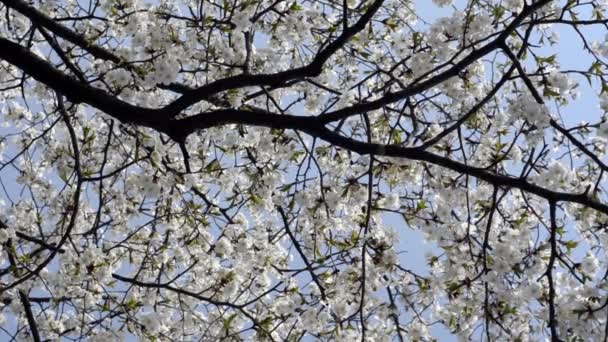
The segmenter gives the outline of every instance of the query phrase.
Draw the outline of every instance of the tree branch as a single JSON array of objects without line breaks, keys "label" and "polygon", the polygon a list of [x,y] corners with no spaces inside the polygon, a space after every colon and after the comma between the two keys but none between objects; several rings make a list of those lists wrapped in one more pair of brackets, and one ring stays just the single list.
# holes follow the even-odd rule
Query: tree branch
[{"label": "tree branch", "polygon": [[20,290],[19,293],[20,300],[24,308],[25,313],[28,324],[30,328],[30,332],[32,333],[32,337],[35,342],[40,342],[41,340],[38,330],[37,324],[34,317],[31,309],[31,305],[28,298],[24,293],[24,292]]}]

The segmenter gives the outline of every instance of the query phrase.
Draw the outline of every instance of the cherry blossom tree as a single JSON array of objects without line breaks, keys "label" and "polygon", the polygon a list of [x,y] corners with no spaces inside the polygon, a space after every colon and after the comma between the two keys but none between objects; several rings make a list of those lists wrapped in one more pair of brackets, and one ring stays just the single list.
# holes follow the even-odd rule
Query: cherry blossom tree
[{"label": "cherry blossom tree", "polygon": [[[435,0],[426,4],[409,0],[86,0],[0,0],[0,328],[1,340],[180,341],[250,340],[429,341],[452,334],[464,340],[499,340],[606,341],[608,337],[608,199],[603,178],[608,166],[603,160],[608,140],[608,2],[604,0]],[[426,265],[416,265],[405,252],[421,243],[407,244],[413,230],[421,233],[430,249]],[[577,65],[563,65],[564,45],[559,33],[569,31]],[[584,115],[576,108],[581,93],[596,100]],[[443,14],[429,20],[420,13],[420,6],[432,7]]]}]

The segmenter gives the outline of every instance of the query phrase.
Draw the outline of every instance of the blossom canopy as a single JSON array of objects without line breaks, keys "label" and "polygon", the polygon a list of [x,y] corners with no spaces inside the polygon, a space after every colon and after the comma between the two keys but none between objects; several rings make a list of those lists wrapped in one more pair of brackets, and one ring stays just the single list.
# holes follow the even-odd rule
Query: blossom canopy
[{"label": "blossom canopy", "polygon": [[[0,340],[293,341],[429,341],[450,337],[483,341],[595,341],[608,339],[608,204],[605,155],[608,139],[608,2],[603,0],[435,0],[428,2],[409,0],[0,0]],[[425,264],[411,255],[426,249]]]}]

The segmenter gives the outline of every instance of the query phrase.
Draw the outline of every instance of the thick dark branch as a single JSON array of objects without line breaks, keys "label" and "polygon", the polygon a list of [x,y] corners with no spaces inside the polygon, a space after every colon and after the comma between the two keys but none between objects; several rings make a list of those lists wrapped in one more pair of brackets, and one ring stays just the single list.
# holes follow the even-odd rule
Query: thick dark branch
[{"label": "thick dark branch", "polygon": [[394,157],[426,162],[446,168],[462,174],[466,174],[495,185],[507,188],[516,188],[550,200],[577,203],[608,214],[608,205],[602,203],[589,197],[586,193],[576,194],[551,190],[531,183],[522,178],[516,178],[511,176],[492,173],[483,168],[474,167],[418,148],[407,148],[397,145],[387,145],[363,142],[342,136],[318,123],[317,118],[288,115],[279,115],[266,112],[252,112],[230,109],[225,109],[168,122],[171,126],[163,129],[173,136],[184,137],[196,131],[212,127],[230,124],[242,124],[272,128],[299,130],[339,147],[361,154]]},{"label": "thick dark branch", "polygon": [[[472,167],[448,158],[414,148],[406,148],[395,145],[386,145],[367,143],[344,137],[324,127],[323,123],[330,122],[335,118],[347,113],[365,111],[366,108],[375,108],[398,98],[403,92],[414,93],[436,84],[450,77],[449,73],[445,73],[402,92],[394,93],[374,102],[357,105],[318,118],[289,115],[279,115],[266,112],[229,109],[205,113],[178,120],[169,120],[166,110],[143,108],[129,104],[101,90],[82,83],[63,74],[47,62],[36,56],[23,47],[6,39],[0,38],[0,58],[20,68],[35,79],[62,93],[73,102],[84,102],[124,122],[153,128],[168,134],[178,141],[185,139],[188,135],[198,130],[233,123],[284,129],[292,129],[301,131],[340,147],[362,154],[370,154],[418,160],[444,167],[460,173],[469,175],[498,186],[520,189],[550,200],[578,203],[608,214],[608,206],[583,194],[576,194],[553,191],[530,183],[523,179],[489,172],[481,168]],[[544,0],[526,8],[505,30],[496,41],[487,45],[456,64],[453,68],[460,68],[497,47],[502,47],[503,36],[515,29],[520,21],[534,10],[546,4],[549,0]],[[371,8],[367,15],[372,16]],[[374,4],[379,7],[379,1]]]},{"label": "thick dark branch", "polygon": [[252,316],[244,310],[246,307],[258,301],[263,297],[276,290],[282,283],[280,282],[268,290],[254,298],[242,304],[237,304],[229,302],[215,300],[190,291],[174,287],[166,283],[157,283],[143,282],[133,278],[126,277],[116,274],[112,274],[112,277],[118,280],[142,287],[147,288],[163,289],[175,292],[176,293],[192,297],[213,305],[228,307],[239,310],[249,318],[253,320]]},{"label": "thick dark branch", "polygon": [[323,123],[328,123],[338,121],[360,113],[367,112],[381,108],[389,104],[417,94],[436,86],[452,77],[456,76],[462,71],[479,59],[491,52],[503,46],[506,40],[513,31],[516,30],[523,20],[537,9],[549,3],[552,0],[543,0],[527,7],[511,22],[497,38],[477,50],[475,50],[448,69],[435,76],[397,92],[390,93],[379,99],[370,102],[358,104],[321,115],[320,117]]},{"label": "thick dark branch", "polygon": [[[281,84],[295,78],[301,78],[317,76],[321,71],[324,63],[356,34],[365,27],[382,4],[383,0],[377,0],[370,7],[364,15],[351,27],[343,32],[339,37],[318,53],[311,63],[306,66],[272,74],[249,75],[245,74],[218,80],[209,84],[184,93],[180,98],[162,109],[151,109],[135,106],[120,100],[104,91],[73,79],[55,68],[51,64],[35,55],[22,46],[9,40],[0,37],[0,58],[16,66],[38,81],[64,94],[71,101],[77,103],[83,102],[103,111],[121,121],[154,128],[163,131],[164,124],[168,119],[177,115],[184,109],[202,100],[208,99],[215,94],[230,89],[256,85],[274,85]],[[49,18],[17,0],[0,0],[10,3],[11,7],[24,11],[33,17],[41,20],[34,23],[48,28],[58,36],[73,36],[75,33],[60,25],[52,28],[45,24]],[[81,42],[72,37],[79,47]]]},{"label": "thick dark branch", "polygon": [[21,46],[0,37],[0,57],[19,67],[37,80],[61,92],[73,102],[85,102],[124,122],[153,128],[168,134],[173,138],[179,141],[195,131],[217,126],[234,123],[274,128],[299,130],[338,146],[362,154],[371,154],[424,161],[475,177],[495,185],[520,189],[548,199],[578,203],[608,214],[608,206],[589,197],[585,194],[577,194],[558,192],[529,183],[523,179],[491,173],[483,169],[469,166],[456,161],[414,148],[406,148],[396,145],[386,145],[362,142],[339,135],[326,128],[319,121],[319,117],[308,117],[289,115],[280,115],[259,111],[253,112],[231,109],[221,110],[197,115],[178,120],[168,120],[161,110],[148,109],[131,105],[108,94],[103,91],[81,83],[65,75],[54,68],[47,62],[34,55]]},{"label": "thick dark branch", "polygon": [[[178,99],[166,107],[165,111],[156,113],[156,116],[176,116],[183,110],[200,101],[209,99],[213,95],[226,90],[251,86],[274,86],[282,84],[290,80],[318,76],[327,60],[341,48],[355,35],[366,27],[383,3],[383,0],[375,0],[367,10],[354,25],[344,30],[340,36],[318,52],[312,62],[305,66],[271,74],[261,74],[255,75],[245,74],[224,78],[185,93]],[[111,61],[118,64],[123,62],[118,56],[103,48],[88,42],[85,37],[56,22],[52,19],[21,0],[0,0],[5,5],[21,13],[27,17],[36,25],[42,26],[55,34],[87,51],[97,58]],[[85,102],[108,113],[105,109],[100,108],[97,104],[89,102],[89,96],[77,100],[69,97],[69,92],[54,86],[37,77],[36,75],[26,71],[31,76],[50,87],[63,92],[74,102]],[[8,53],[13,48],[18,48],[17,43],[10,47],[6,42],[0,42],[0,49]],[[0,54],[0,57],[25,70],[25,63],[32,65],[31,61],[17,64]],[[136,107],[131,109],[142,109]]]},{"label": "thick dark branch", "polygon": [[549,285],[549,294],[548,298],[549,306],[549,326],[551,333],[551,341],[556,342],[563,341],[559,338],[557,326],[558,324],[555,305],[555,296],[556,298],[555,286],[553,276],[553,270],[558,251],[557,248],[557,228],[558,230],[556,219],[556,205],[555,201],[550,201],[550,257],[546,273]]},{"label": "thick dark branch", "polygon": [[[219,80],[186,93],[163,109],[151,109],[135,106],[120,100],[104,91],[75,80],[67,76],[20,45],[0,37],[0,58],[16,66],[38,81],[66,95],[69,100],[77,103],[84,102],[124,122],[150,127],[163,131],[168,117],[173,117],[189,106],[214,94],[229,89],[254,85],[271,85],[285,82],[293,78],[317,75],[326,61],[352,37],[366,26],[383,2],[375,1],[365,14],[350,28],[346,30],[334,41],[318,53],[314,60],[307,66],[273,74],[251,75],[240,75]],[[428,89],[450,78],[475,61],[498,47],[512,30],[532,11],[548,1],[544,0],[525,9],[505,30],[496,40],[475,51],[446,71],[426,81],[399,92],[390,94],[378,100],[353,106],[321,116],[323,123],[336,121],[354,114],[379,108],[385,105]],[[1,0],[18,6],[20,0]],[[56,34],[61,36],[60,31],[52,30]],[[43,21],[39,24],[49,28]]]},{"label": "thick dark branch", "polygon": [[259,74],[255,75],[243,74],[218,80],[198,88],[186,93],[167,107],[169,113],[173,115],[177,115],[183,110],[200,101],[207,99],[211,96],[226,90],[251,86],[276,86],[291,80],[319,76],[326,61],[348,42],[352,37],[365,28],[379,8],[383,5],[383,0],[376,0],[360,18],[354,25],[348,28],[335,40],[329,44],[325,48],[318,52],[312,62],[305,66],[275,73],[269,74]]},{"label": "thick dark branch", "polygon": [[24,308],[25,313],[33,340],[36,342],[40,342],[41,340],[38,330],[38,327],[36,322],[32,311],[30,302],[28,298],[23,291],[19,291],[20,300]]},{"label": "thick dark branch", "polygon": [[161,283],[152,283],[144,282],[131,278],[126,277],[116,274],[112,274],[112,277],[118,280],[142,287],[147,288],[165,289],[177,293],[189,296],[200,300],[207,303],[212,304],[216,306],[221,306],[230,307],[236,309],[243,309],[247,304],[240,305],[229,302],[219,301],[209,297],[206,297],[190,291],[174,287],[170,285]]},{"label": "thick dark branch", "polygon": [[608,171],[608,165],[601,161],[598,155],[589,150],[586,146],[575,137],[566,129],[559,124],[558,122],[553,119],[550,120],[550,125],[561,133],[567,138],[586,155],[590,158],[595,162],[596,162],[598,166],[605,171]]},{"label": "thick dark branch", "polygon": [[[596,154],[591,151],[581,142],[566,129],[553,119],[550,119],[550,125],[561,133],[567,138],[586,155],[594,161],[599,167],[605,171],[608,171],[608,167]],[[525,71],[518,58],[508,47],[503,47],[503,49],[518,71],[526,86],[535,99],[537,103],[544,105],[545,103],[539,91],[537,90],[532,81]]]},{"label": "thick dark branch", "polygon": [[316,118],[292,115],[281,115],[263,111],[252,111],[233,109],[224,109],[203,113],[177,120],[169,121],[169,125],[164,130],[177,139],[182,139],[197,131],[213,127],[231,124],[240,124],[258,126],[280,129],[294,129],[306,132],[312,134],[322,128],[323,126],[318,123]]},{"label": "thick dark branch", "polygon": [[583,20],[578,20],[556,19],[544,19],[540,20],[534,20],[529,23],[533,25],[554,24],[564,24],[574,26],[582,25],[580,26],[593,25],[608,25],[608,19]]},{"label": "thick dark branch", "polygon": [[484,98],[474,105],[467,113],[463,115],[450,126],[445,129],[441,132],[432,138],[424,142],[420,147],[421,149],[425,149],[435,144],[448,135],[456,130],[460,127],[469,119],[485,106],[498,92],[502,87],[508,80],[515,68],[514,66],[511,66],[508,71],[504,74],[497,84],[492,88],[492,90],[485,95]]},{"label": "thick dark branch", "polygon": [[72,71],[77,78],[82,82],[87,82],[86,78],[80,69],[70,61],[69,57],[65,53],[61,48],[55,39],[48,34],[44,28],[38,26],[38,31],[42,34],[49,44],[64,63],[68,69]]},{"label": "thick dark branch", "polygon": [[117,98],[100,89],[91,86],[66,75],[52,66],[51,64],[32,53],[22,46],[4,38],[0,37],[0,58],[17,67],[36,80],[63,94],[71,101],[75,103],[86,103],[126,123],[131,123],[144,126],[156,128],[161,127],[159,117],[159,110],[149,109],[132,105]]},{"label": "thick dark branch", "polygon": [[[50,244],[43,240],[35,237],[30,236],[20,232],[16,232],[16,236],[24,240],[38,244],[48,250],[54,250],[57,248],[54,244]],[[66,251],[60,247],[58,251],[61,255],[62,254]],[[2,228],[1,225],[0,228]]]},{"label": "thick dark branch", "polygon": [[399,145],[388,145],[363,142],[340,135],[320,124],[315,117],[305,117],[289,115],[278,115],[269,113],[240,111],[232,109],[227,109],[198,115],[179,120],[173,121],[171,130],[177,134],[184,134],[188,135],[195,131],[211,127],[228,124],[242,124],[274,128],[299,130],[339,147],[361,154],[402,158],[426,162],[446,168],[462,174],[466,174],[495,185],[507,188],[516,188],[550,200],[577,203],[608,214],[608,206],[590,197],[585,193],[578,194],[555,191],[530,183],[524,179],[490,172],[483,168],[475,167],[417,148],[406,148]]},{"label": "thick dark branch", "polygon": [[[77,221],[77,215],[81,205],[80,200],[82,185],[82,172],[80,169],[80,156],[78,150],[75,133],[68,123],[68,130],[71,136],[74,155],[75,171],[78,177],[75,187],[72,201],[67,212],[70,212],[70,217],[69,222],[60,240],[55,248],[51,250],[48,256],[33,270],[5,287],[0,288],[0,293],[1,293],[17,286],[37,275],[49,264],[60,251],[68,239]],[[58,94],[58,109],[66,119],[68,116],[61,97],[61,94]]]},{"label": "thick dark branch", "polygon": [[115,63],[121,63],[122,61],[119,57],[105,49],[91,43],[82,35],[75,32],[57,22],[43,13],[39,11],[25,2],[20,0],[0,0],[0,2],[13,9],[19,12],[30,19],[35,25],[39,25],[49,30],[58,36],[87,51],[97,58],[111,61]]},{"label": "thick dark branch", "polygon": [[[490,270],[488,263],[488,250],[490,247],[490,236],[494,214],[497,210],[498,204],[497,198],[498,192],[498,188],[494,186],[492,197],[492,202],[490,210],[488,215],[486,227],[482,248],[483,261],[484,271],[483,269],[484,274],[488,274]],[[488,282],[484,280],[484,308],[485,330],[487,341],[491,341],[490,330],[490,322],[492,318],[491,313],[489,299],[490,291]]]}]

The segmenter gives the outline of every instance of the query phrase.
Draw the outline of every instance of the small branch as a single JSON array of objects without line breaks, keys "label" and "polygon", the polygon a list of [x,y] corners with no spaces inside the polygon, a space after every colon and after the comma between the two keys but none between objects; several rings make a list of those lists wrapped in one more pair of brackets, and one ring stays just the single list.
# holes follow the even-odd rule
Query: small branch
[{"label": "small branch", "polygon": [[187,173],[191,173],[190,162],[189,164],[190,156],[186,146],[185,141],[179,141],[178,144],[183,156],[185,168]]},{"label": "small branch", "polygon": [[285,229],[293,244],[306,266],[306,268],[311,276],[313,280],[319,288],[321,295],[322,299],[326,301],[326,293],[324,288],[318,277],[314,272],[312,265],[304,253],[292,232],[289,227],[289,223],[286,215],[283,209],[278,206],[277,209],[283,221]]},{"label": "small branch", "polygon": [[557,233],[556,212],[556,201],[550,201],[550,219],[551,223],[550,228],[550,244],[551,252],[546,274],[549,285],[549,326],[551,333],[551,338],[552,342],[557,342],[562,341],[558,335],[558,328],[557,330],[558,323],[556,315],[555,302],[555,286],[553,276],[553,270],[555,261],[557,257],[557,242],[556,237]]},{"label": "small branch", "polygon": [[29,325],[33,340],[36,342],[40,342],[41,340],[38,330],[37,324],[33,315],[31,308],[30,302],[28,298],[23,291],[20,290],[19,293],[20,300],[24,308],[25,314]]}]

